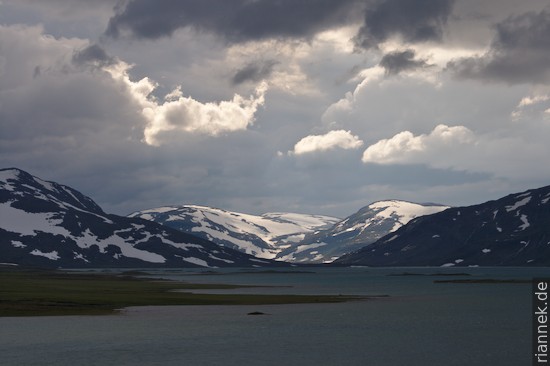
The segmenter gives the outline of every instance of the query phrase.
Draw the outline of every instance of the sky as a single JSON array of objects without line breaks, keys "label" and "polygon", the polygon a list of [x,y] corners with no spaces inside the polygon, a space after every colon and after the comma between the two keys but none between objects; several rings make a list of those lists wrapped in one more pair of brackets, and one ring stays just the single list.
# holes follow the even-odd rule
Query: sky
[{"label": "sky", "polygon": [[107,212],[126,215],[134,211],[166,205],[196,204],[255,214],[280,211],[345,216],[372,202],[388,198],[462,206],[480,203],[512,193],[550,184],[550,10],[547,0],[93,0],[0,0],[0,168],[17,167],[42,178],[66,184],[93,198]]}]

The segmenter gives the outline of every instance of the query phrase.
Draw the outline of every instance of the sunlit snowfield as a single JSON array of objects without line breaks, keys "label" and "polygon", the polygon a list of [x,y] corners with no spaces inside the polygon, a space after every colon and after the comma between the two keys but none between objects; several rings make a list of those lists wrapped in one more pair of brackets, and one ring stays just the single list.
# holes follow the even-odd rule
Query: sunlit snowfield
[{"label": "sunlit snowfield", "polygon": [[[265,285],[281,287],[229,290],[244,293],[273,293],[390,295],[386,298],[337,304],[322,304],[255,306],[194,306],[129,308],[119,315],[15,318],[0,318],[0,354],[2,365],[462,365],[526,365],[531,363],[531,284],[524,283],[434,283],[435,280],[480,279],[530,279],[534,277],[550,277],[550,269],[538,268],[415,268],[312,268],[273,273],[251,273],[247,270],[216,270],[209,274],[203,270],[147,271],[160,277],[199,283],[223,283]],[[466,273],[470,275],[447,276],[433,274]],[[260,311],[267,315],[252,316],[247,313]]]}]

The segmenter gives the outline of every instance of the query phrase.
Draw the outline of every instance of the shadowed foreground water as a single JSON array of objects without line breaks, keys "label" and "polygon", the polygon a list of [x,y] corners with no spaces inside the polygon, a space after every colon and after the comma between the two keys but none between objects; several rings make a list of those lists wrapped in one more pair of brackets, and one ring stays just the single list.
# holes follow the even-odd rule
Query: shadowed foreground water
[{"label": "shadowed foreground water", "polygon": [[[360,294],[364,295],[389,294],[390,298],[337,304],[274,305],[270,306],[194,306],[129,308],[120,315],[16,318],[0,318],[0,364],[5,365],[362,365],[528,365],[531,361],[531,284],[433,284],[437,276],[388,276],[388,274],[419,273],[428,274],[441,273],[443,269],[379,269],[351,268],[347,269],[311,269],[316,273],[244,274],[223,271],[224,275],[196,276],[186,272],[170,272],[170,277],[189,281],[294,286],[265,289],[245,289],[249,292]],[[444,277],[473,279],[550,277],[548,269],[475,269],[444,270],[472,274],[468,276]],[[259,310],[267,315],[250,316],[246,314]],[[167,277],[167,273],[159,273],[159,277]]]}]

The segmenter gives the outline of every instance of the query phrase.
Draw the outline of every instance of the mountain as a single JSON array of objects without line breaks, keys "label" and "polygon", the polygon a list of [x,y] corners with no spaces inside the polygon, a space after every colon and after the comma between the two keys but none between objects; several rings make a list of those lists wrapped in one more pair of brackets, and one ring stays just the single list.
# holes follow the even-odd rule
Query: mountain
[{"label": "mountain", "polygon": [[228,211],[222,209],[195,205],[182,205],[156,208],[132,213],[129,217],[137,217],[153,221],[187,233],[193,234],[227,247],[235,249],[260,258],[279,259],[279,253],[303,239],[307,233],[331,226],[339,220],[333,217],[291,213],[267,213],[260,216]]},{"label": "mountain", "polygon": [[375,202],[362,208],[357,212],[335,224],[333,227],[308,234],[299,242],[282,251],[278,258],[286,261],[295,262],[330,262],[347,253],[357,250],[366,245],[374,242],[389,233],[394,231],[416,217],[431,214],[445,210],[448,206],[429,204],[420,204],[397,200],[387,200]]},{"label": "mountain", "polygon": [[451,208],[439,213],[414,219],[393,233],[387,235],[372,244],[339,259],[333,263],[343,265],[398,266],[550,266],[550,186],[541,188],[509,195],[500,199],[472,206]]},{"label": "mountain", "polygon": [[5,263],[49,267],[202,267],[277,265],[283,264],[252,257],[241,252],[219,246],[211,242],[144,219],[124,217],[105,213],[92,199],[69,187],[40,179],[18,169],[1,169],[0,177],[0,263]]}]

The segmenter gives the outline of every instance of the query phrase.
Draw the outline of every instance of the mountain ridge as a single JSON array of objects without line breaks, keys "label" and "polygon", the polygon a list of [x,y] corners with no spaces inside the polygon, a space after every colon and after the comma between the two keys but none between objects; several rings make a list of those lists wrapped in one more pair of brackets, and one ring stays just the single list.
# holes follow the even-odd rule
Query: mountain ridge
[{"label": "mountain ridge", "polygon": [[388,200],[379,200],[361,208],[356,212],[340,221],[330,228],[309,234],[298,244],[298,251],[292,252],[293,247],[283,253],[282,259],[294,262],[331,262],[341,256],[374,242],[383,236],[394,231],[414,218],[423,215],[427,215],[447,209],[449,206],[437,204],[421,204],[402,200],[390,199]]},{"label": "mountain ridge", "polygon": [[133,212],[129,217],[139,217],[157,222],[185,232],[194,234],[217,243],[261,258],[276,259],[282,247],[286,247],[291,242],[302,239],[305,233],[326,227],[340,219],[329,216],[280,212],[267,213],[260,215],[254,215],[230,211],[218,208],[198,205],[173,205]]},{"label": "mountain ridge", "polygon": [[[448,206],[434,204],[430,206],[399,200],[375,201],[344,220],[326,216],[290,213],[267,213],[259,216],[229,211],[212,207],[196,205],[173,205],[133,212],[129,217],[139,217],[157,222],[188,233],[198,234],[202,237],[228,247],[259,257],[298,263],[325,263],[371,242],[396,229],[414,217],[446,209]],[[372,233],[368,235],[362,235],[369,226]],[[350,224],[356,225],[353,231],[348,228]],[[338,233],[338,227],[344,228]],[[344,238],[345,243],[337,239]],[[323,236],[329,239],[322,241]],[[336,240],[331,238],[339,236]]]},{"label": "mountain ridge", "polygon": [[550,189],[550,185],[517,193],[513,193],[496,200],[489,201],[475,205],[450,208],[442,212],[427,216],[418,217],[396,231],[383,237],[371,245],[337,259],[334,263],[342,265],[393,266],[509,266],[550,265]]},{"label": "mountain ridge", "polygon": [[[66,185],[43,180],[17,168],[8,168],[0,170],[0,262],[49,267],[212,267],[288,266],[282,260],[302,264],[319,264],[334,261],[334,265],[400,266],[519,266],[550,265],[550,197],[550,186],[532,189],[475,205],[455,207],[398,200],[377,200],[343,219],[320,215],[311,215],[281,212],[267,213],[259,216],[196,205],[167,206],[136,212],[127,217],[106,213],[93,199]],[[164,224],[188,225],[186,233],[177,228],[151,221],[155,215],[163,215]],[[242,246],[238,251],[208,239],[225,239],[232,245],[240,239]],[[264,258],[254,257],[259,251]],[[180,219],[186,213],[187,221]]]},{"label": "mountain ridge", "polygon": [[238,251],[222,247],[203,239],[139,218],[130,218],[106,213],[90,198],[67,186],[43,180],[17,168],[0,169],[0,262],[47,267],[194,267],[285,265],[255,258]]}]

